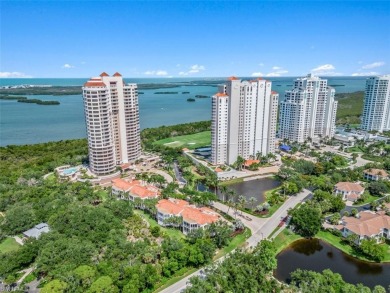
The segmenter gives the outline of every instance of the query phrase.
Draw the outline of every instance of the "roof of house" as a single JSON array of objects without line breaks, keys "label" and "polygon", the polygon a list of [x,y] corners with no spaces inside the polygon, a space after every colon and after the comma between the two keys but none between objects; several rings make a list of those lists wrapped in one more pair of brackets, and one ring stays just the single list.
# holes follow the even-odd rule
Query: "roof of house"
[{"label": "roof of house", "polygon": [[123,76],[119,73],[117,72],[112,75],[115,77],[119,77]]},{"label": "roof of house", "polygon": [[186,222],[195,223],[202,225],[209,224],[218,221],[220,217],[220,215],[214,211],[206,207],[198,208],[194,206],[189,204],[186,200],[175,199],[169,198],[171,199],[163,199],[158,202],[156,206],[157,209],[165,213],[172,214],[176,216],[182,216]]},{"label": "roof of house", "polygon": [[84,82],[84,87],[104,87],[106,86],[104,82],[101,81],[103,80],[95,79],[90,79],[90,80],[85,83]]},{"label": "roof of house", "polygon": [[105,76],[109,76],[106,72],[102,72],[100,75],[101,77]]},{"label": "roof of house", "polygon": [[271,92],[273,95],[278,94],[279,94],[279,93],[275,91],[271,91]]},{"label": "roof of house", "polygon": [[256,164],[260,162],[259,160],[247,160],[244,162],[244,166],[247,167],[251,166],[252,164]]},{"label": "roof of house", "polygon": [[215,170],[215,172],[222,172],[224,171],[220,168],[218,166]]},{"label": "roof of house", "polygon": [[231,81],[234,80],[239,80],[237,77],[233,76],[232,76],[227,79]]},{"label": "roof of house", "polygon": [[159,190],[155,187],[150,185],[142,185],[140,181],[136,180],[133,180],[130,182],[120,178],[119,178],[112,180],[112,187],[115,189],[125,192],[129,192],[132,196],[139,197],[144,199],[149,198],[154,198],[159,196],[160,194]]},{"label": "roof of house", "polygon": [[32,228],[22,233],[27,237],[32,237],[38,239],[42,233],[46,233],[50,231],[50,229],[47,223],[42,223],[38,224]]},{"label": "roof of house", "polygon": [[371,168],[369,169],[364,170],[364,173],[374,176],[378,176],[387,177],[390,175],[385,171],[386,170],[380,169]]},{"label": "roof of house", "polygon": [[335,187],[337,190],[349,192],[359,192],[359,193],[364,191],[364,189],[361,185],[357,183],[345,182],[340,182],[336,184]]},{"label": "roof of house", "polygon": [[286,151],[290,151],[291,149],[292,148],[288,145],[281,145],[280,148],[281,150]]},{"label": "roof of house", "polygon": [[381,229],[385,228],[390,229],[390,217],[386,215],[383,211],[375,213],[370,211],[364,211],[359,213],[360,218],[350,217],[343,217],[342,219],[345,227],[349,230],[361,236],[370,236],[375,235],[381,232]]}]

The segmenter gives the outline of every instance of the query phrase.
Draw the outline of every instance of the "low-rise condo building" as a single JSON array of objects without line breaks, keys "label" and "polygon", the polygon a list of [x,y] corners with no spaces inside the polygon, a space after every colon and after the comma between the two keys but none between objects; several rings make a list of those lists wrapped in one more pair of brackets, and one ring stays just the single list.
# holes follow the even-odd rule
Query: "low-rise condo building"
[{"label": "low-rise condo building", "polygon": [[389,177],[389,175],[385,170],[381,169],[370,168],[363,171],[364,177],[367,180],[375,181],[382,180],[387,180]]},{"label": "low-rise condo building", "polygon": [[367,239],[375,239],[377,243],[381,242],[383,238],[386,239],[390,239],[390,216],[386,215],[384,211],[377,212],[367,211],[361,211],[357,217],[348,217],[344,216],[342,219],[342,233],[344,237],[348,237],[350,235],[357,235],[355,242],[356,244],[360,244],[362,240]]},{"label": "low-rise condo building", "polygon": [[343,200],[354,201],[358,200],[364,192],[365,189],[361,185],[357,183],[345,182],[340,182],[335,185],[334,189],[334,193],[337,195],[342,195]]},{"label": "low-rise condo building", "polygon": [[284,100],[280,103],[279,122],[279,138],[301,143],[310,138],[330,138],[334,136],[335,132],[335,123],[337,107],[337,101],[334,100],[335,90],[327,85],[327,80],[308,74],[307,77],[295,79],[293,89],[286,91]]},{"label": "low-rise condo building", "polygon": [[87,130],[89,157],[89,167],[93,174],[100,175],[106,175],[115,172],[117,166],[126,163],[135,161],[139,158],[141,150],[138,99],[137,84],[125,84],[121,75],[118,72],[111,76],[104,72],[99,77],[95,77],[86,82],[82,88],[83,92],[85,118]]},{"label": "low-rise condo building", "polygon": [[366,82],[364,102],[361,127],[363,130],[370,131],[376,131],[381,132],[385,131],[390,130],[390,75],[383,76],[379,76],[373,77],[368,78]]},{"label": "low-rise condo building", "polygon": [[275,139],[276,133],[278,101],[279,95],[271,89],[272,82],[259,78],[255,80],[243,81],[235,77],[231,77],[224,85],[219,86],[219,91],[212,98],[212,143],[211,162],[216,165],[219,164],[233,164],[239,156],[247,159],[261,155],[266,155],[275,150]]},{"label": "low-rise condo building", "polygon": [[145,200],[146,199],[155,199],[159,197],[160,193],[159,189],[154,186],[147,184],[143,184],[140,180],[135,180],[129,181],[120,178],[112,180],[112,194],[122,199],[126,199],[134,202],[137,199]]},{"label": "low-rise condo building", "polygon": [[173,226],[182,228],[182,232],[186,235],[192,231],[197,229],[206,227],[206,226],[219,220],[220,219],[220,215],[214,211],[206,207],[198,208],[184,200],[169,198],[171,199],[164,199],[160,200],[156,206],[157,210],[157,220],[159,225],[164,226]]}]

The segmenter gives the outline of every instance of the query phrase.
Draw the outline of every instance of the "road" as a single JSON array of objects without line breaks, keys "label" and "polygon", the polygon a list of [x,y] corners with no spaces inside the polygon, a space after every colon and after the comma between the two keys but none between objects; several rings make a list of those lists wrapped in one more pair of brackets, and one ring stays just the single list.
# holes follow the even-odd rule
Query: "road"
[{"label": "road", "polygon": [[179,182],[179,183],[184,184],[188,183],[187,182],[183,176],[182,176],[180,171],[179,168],[177,161],[176,162],[175,160],[173,165],[176,178]]},{"label": "road", "polygon": [[[330,152],[334,153],[350,158],[352,158],[352,153],[348,153],[338,150],[335,149],[331,146],[325,146],[319,151],[322,152]],[[359,157],[356,158],[356,163],[350,165],[349,168],[360,167],[366,165],[366,164],[371,162],[371,161],[361,158],[362,154],[359,154]]]},{"label": "road", "polygon": [[[271,217],[267,218],[258,218],[253,216],[246,213],[243,213],[244,216],[252,219],[252,221],[248,221],[243,217],[237,217],[252,231],[252,235],[247,241],[249,247],[254,247],[262,240],[270,236],[274,229],[277,227],[281,220],[285,218],[289,209],[295,207],[298,203],[302,202],[305,198],[309,196],[311,192],[305,189],[300,193],[295,196],[289,197],[284,203]],[[201,268],[199,270],[184,278],[167,288],[159,292],[162,293],[178,293],[185,289],[191,277],[197,276],[201,275]],[[214,202],[214,207],[222,211],[227,212],[228,206],[218,202]],[[228,214],[234,217],[234,212],[231,207]],[[220,262],[225,258],[221,258],[215,261]]]}]

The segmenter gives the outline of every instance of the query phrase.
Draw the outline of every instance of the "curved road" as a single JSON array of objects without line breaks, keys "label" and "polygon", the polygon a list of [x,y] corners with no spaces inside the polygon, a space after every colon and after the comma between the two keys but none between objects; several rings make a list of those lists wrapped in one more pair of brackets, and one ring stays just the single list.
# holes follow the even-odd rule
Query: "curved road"
[{"label": "curved road", "polygon": [[[305,198],[309,196],[311,192],[305,189],[300,193],[295,196],[289,197],[284,203],[271,217],[267,218],[258,218],[249,214],[243,213],[244,216],[252,219],[250,222],[243,217],[239,216],[237,217],[252,231],[252,235],[247,241],[248,246],[254,247],[262,240],[270,236],[273,231],[278,225],[287,215],[288,209],[295,207],[298,203],[303,202]],[[191,277],[200,276],[203,269],[199,269],[199,270],[184,278],[167,288],[159,292],[162,293],[178,293],[185,289]],[[215,202],[214,207],[222,211],[227,212],[229,207],[219,202]],[[229,212],[228,214],[235,218],[234,212],[232,208],[230,208]],[[217,263],[221,262],[226,256],[214,261]]]}]

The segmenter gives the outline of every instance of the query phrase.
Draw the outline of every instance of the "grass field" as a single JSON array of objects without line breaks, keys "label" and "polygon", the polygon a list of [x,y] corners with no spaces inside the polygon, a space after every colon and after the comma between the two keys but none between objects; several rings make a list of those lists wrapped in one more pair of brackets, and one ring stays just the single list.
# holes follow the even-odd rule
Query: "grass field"
[{"label": "grass field", "polygon": [[301,236],[290,231],[290,230],[286,228],[279,234],[277,235],[273,241],[275,245],[278,254],[281,251],[293,242],[297,240],[302,238]]},{"label": "grass field", "polygon": [[180,147],[184,148],[193,149],[204,146],[208,146],[211,145],[211,132],[209,131],[203,131],[205,132],[201,132],[189,135],[179,136],[172,137],[160,140],[155,142],[155,144],[166,145],[164,146],[175,147]]},{"label": "grass field", "polygon": [[0,243],[0,254],[1,254],[13,251],[18,250],[20,246],[15,240],[16,239],[12,238],[9,237],[5,239]]}]

